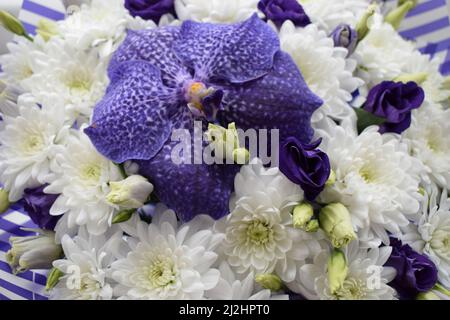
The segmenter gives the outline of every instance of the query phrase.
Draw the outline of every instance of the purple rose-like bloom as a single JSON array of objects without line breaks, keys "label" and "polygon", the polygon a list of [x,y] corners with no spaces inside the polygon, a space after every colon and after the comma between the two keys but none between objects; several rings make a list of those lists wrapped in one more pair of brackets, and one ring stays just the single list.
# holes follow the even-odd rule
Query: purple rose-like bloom
[{"label": "purple rose-like bloom", "polygon": [[285,21],[290,20],[297,26],[303,27],[311,23],[310,19],[304,10],[302,6],[295,0],[260,0],[258,4],[258,9],[265,14],[266,18],[274,22],[277,27],[280,27]]},{"label": "purple rose-like bloom", "polygon": [[[149,179],[155,186],[155,195],[178,214],[184,222],[199,214],[208,214],[217,220],[229,212],[228,204],[233,188],[235,175],[240,168],[236,165],[222,165],[192,164],[191,152],[179,152],[181,141],[170,138],[175,129],[182,129],[190,135],[192,150],[197,144],[194,120],[203,121],[203,131],[207,126],[207,121],[213,121],[225,127],[233,121],[240,129],[279,129],[281,139],[293,136],[306,143],[310,141],[313,133],[310,123],[311,115],[323,102],[310,91],[295,64],[288,54],[281,51],[278,36],[269,26],[255,15],[246,21],[235,24],[212,24],[187,21],[180,27],[170,26],[148,30],[130,31],[122,45],[114,55],[109,66],[110,85],[102,101],[95,107],[92,124],[85,131],[99,152],[116,163],[133,160],[139,164],[141,174]],[[173,151],[178,157],[176,162],[173,158]]]},{"label": "purple rose-like bloom", "polygon": [[330,163],[327,154],[316,148],[321,144],[321,139],[314,143],[310,144],[303,143],[294,137],[288,137],[280,150],[280,171],[293,182],[301,186],[304,191],[306,199],[313,201],[323,190],[330,175]]},{"label": "purple rose-like bloom", "polygon": [[50,215],[50,209],[58,197],[60,195],[54,194],[48,194],[43,191],[47,185],[44,185],[39,187],[31,189],[25,189],[23,198],[24,202],[24,208],[34,223],[43,229],[48,230],[53,230],[57,222],[61,216],[54,216]]},{"label": "purple rose-like bloom", "polygon": [[174,0],[125,0],[125,7],[129,10],[130,14],[134,17],[138,16],[146,20],[152,20],[157,24],[162,16],[169,13],[175,15],[174,4]]},{"label": "purple rose-like bloom", "polygon": [[385,119],[385,121],[380,127],[380,132],[383,133],[388,132],[401,133],[407,129],[411,123],[411,111],[420,107],[423,102],[425,97],[423,89],[418,86],[415,82],[410,82],[406,83],[389,81],[384,81],[371,89],[364,107],[365,110],[378,117]]},{"label": "purple rose-like bloom", "polygon": [[414,299],[419,292],[426,292],[433,288],[437,281],[437,276],[438,272],[435,265],[427,256],[419,254],[408,245],[403,245],[400,240],[391,237],[390,245],[392,246],[392,253],[385,265],[395,268],[397,272],[395,279],[389,283],[392,287],[396,289],[402,299]]},{"label": "purple rose-like bloom", "polygon": [[358,39],[358,35],[357,31],[350,26],[346,24],[339,24],[333,31],[330,36],[333,40],[336,47],[342,47],[348,50],[348,57],[355,51]]}]

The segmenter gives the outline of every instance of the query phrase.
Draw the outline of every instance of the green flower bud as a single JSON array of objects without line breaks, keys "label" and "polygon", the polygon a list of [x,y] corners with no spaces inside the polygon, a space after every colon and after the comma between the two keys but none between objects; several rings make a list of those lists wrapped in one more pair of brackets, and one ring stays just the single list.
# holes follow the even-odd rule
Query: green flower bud
[{"label": "green flower bud", "polygon": [[245,148],[240,148],[233,150],[233,158],[235,163],[238,164],[242,165],[248,163],[249,159],[250,159],[250,155],[249,151]]},{"label": "green flower bud", "polygon": [[50,40],[50,38],[54,36],[59,34],[58,25],[54,22],[50,20],[46,19],[42,19],[38,22],[37,26],[36,33],[40,35],[46,42]]},{"label": "green flower bud", "polygon": [[393,81],[406,83],[412,81],[418,84],[419,85],[426,81],[428,77],[428,74],[424,72],[419,72],[421,73],[405,74],[401,75],[395,78]]},{"label": "green flower bud", "polygon": [[427,291],[429,292],[422,292],[417,295],[416,300],[441,300],[440,297],[431,291]]},{"label": "green flower bud", "polygon": [[129,220],[136,211],[137,210],[132,209],[130,210],[124,210],[120,212],[117,215],[116,214],[112,220],[112,224],[115,224],[125,222]]},{"label": "green flower bud", "polygon": [[308,223],[313,218],[314,214],[314,210],[311,204],[304,202],[295,206],[292,212],[293,226],[298,229],[305,229]]},{"label": "green flower bud", "polygon": [[234,122],[229,124],[227,128],[209,123],[208,130],[205,134],[207,138],[214,150],[215,157],[219,159],[226,159],[238,164],[244,164],[248,162],[250,158],[250,154],[248,150],[239,146],[239,138],[235,123]]},{"label": "green flower bud", "polygon": [[346,245],[353,240],[356,239],[356,235],[353,229],[350,213],[345,206],[339,203],[332,203],[321,209],[319,216],[320,227],[322,228],[330,240],[332,244],[335,248],[340,248]]},{"label": "green flower bud", "polygon": [[11,249],[6,254],[6,260],[10,266],[14,273],[20,273],[30,269],[48,269],[52,267],[52,263],[62,255],[62,246],[55,243],[55,233],[51,231],[47,231],[38,229],[28,229],[39,233],[35,236],[17,237],[10,237]]},{"label": "green flower bud", "polygon": [[400,26],[407,13],[414,7],[414,2],[410,0],[409,0],[407,1],[406,1],[395,9],[388,13],[385,18],[385,22],[386,22],[392,25],[394,29],[398,30]]},{"label": "green flower bud", "polygon": [[255,281],[264,288],[273,291],[280,291],[282,288],[282,282],[280,278],[276,275],[272,274],[260,274],[255,277]]},{"label": "green flower bud", "polygon": [[64,274],[63,272],[56,268],[52,268],[48,275],[46,283],[45,290],[48,291],[52,289],[56,286],[59,281],[59,280]]},{"label": "green flower bud", "polygon": [[367,9],[359,21],[356,26],[356,30],[358,34],[358,40],[360,41],[368,34],[369,30],[368,24],[369,18],[371,18],[375,13],[378,7],[376,4],[371,4]]},{"label": "green flower bud", "polygon": [[332,171],[331,169],[330,174],[330,175],[327,181],[326,182],[325,186],[328,187],[329,187],[334,185],[336,181],[336,175],[333,169]]},{"label": "green flower bud", "polygon": [[417,6],[418,2],[418,0],[399,0],[398,2],[398,6],[400,6],[404,4],[405,2],[412,1],[413,5],[413,8]]},{"label": "green flower bud", "polygon": [[0,214],[6,212],[11,204],[9,200],[9,193],[5,190],[1,188],[0,189]]},{"label": "green flower bud", "polygon": [[320,227],[319,225],[319,221],[317,219],[313,219],[309,221],[304,230],[311,233],[313,232],[317,232],[318,231]]},{"label": "green flower bud", "polygon": [[0,25],[4,27],[7,30],[17,35],[26,37],[27,39],[32,40],[32,39],[27,33],[22,23],[15,17],[6,11],[2,10],[0,10]]},{"label": "green flower bud", "polygon": [[335,248],[331,253],[327,265],[327,269],[328,283],[330,291],[333,295],[342,286],[347,276],[348,272],[348,268],[345,256],[343,252]]},{"label": "green flower bud", "polygon": [[153,190],[153,185],[145,178],[139,175],[132,175],[123,180],[115,182],[110,182],[111,191],[109,193],[106,197],[107,201],[120,207],[124,209],[136,209],[142,207],[147,200],[149,196]]}]

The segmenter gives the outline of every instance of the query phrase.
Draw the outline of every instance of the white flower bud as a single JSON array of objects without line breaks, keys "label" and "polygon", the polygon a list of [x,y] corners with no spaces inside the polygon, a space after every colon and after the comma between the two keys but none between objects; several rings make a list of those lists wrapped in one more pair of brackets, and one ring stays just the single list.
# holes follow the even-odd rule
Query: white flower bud
[{"label": "white flower bud", "polygon": [[339,203],[334,203],[326,206],[327,207],[322,208],[319,217],[320,226],[324,231],[328,237],[335,248],[340,248],[346,245],[353,240],[356,239],[356,235],[353,229],[350,213],[345,206]]},{"label": "white flower bud", "polygon": [[50,269],[52,266],[52,262],[60,257],[62,253],[62,246],[55,243],[55,234],[53,231],[26,229],[26,230],[38,232],[38,235],[34,236],[18,237],[11,237],[9,240],[12,248],[6,253],[6,259],[14,273],[19,273],[31,269]]},{"label": "white flower bud", "polygon": [[153,190],[153,185],[145,178],[139,175],[132,175],[121,181],[114,182],[110,182],[111,191],[109,193],[106,197],[107,201],[113,204],[117,205],[123,209],[136,209],[142,207],[145,203]]},{"label": "white flower bud", "polygon": [[330,255],[327,266],[328,283],[331,293],[334,294],[343,284],[347,276],[348,272],[348,268],[345,256],[343,252],[335,248]]}]

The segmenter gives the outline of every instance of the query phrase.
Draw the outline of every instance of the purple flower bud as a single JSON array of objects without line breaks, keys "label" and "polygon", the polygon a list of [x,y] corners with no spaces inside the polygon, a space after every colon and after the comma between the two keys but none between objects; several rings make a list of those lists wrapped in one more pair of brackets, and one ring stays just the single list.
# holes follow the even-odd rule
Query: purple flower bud
[{"label": "purple flower bud", "polygon": [[301,186],[305,193],[305,198],[311,201],[317,197],[324,188],[327,181],[330,175],[330,163],[327,154],[316,148],[321,144],[321,139],[314,143],[310,144],[304,144],[294,137],[289,137],[286,140],[280,151],[280,171],[293,182]]},{"label": "purple flower bud", "polygon": [[390,244],[393,249],[390,257],[385,265],[395,268],[397,272],[395,279],[389,284],[396,289],[402,299],[414,299],[419,292],[426,292],[433,288],[437,281],[437,274],[438,272],[436,266],[427,256],[419,254],[408,245],[403,245],[400,240],[391,237],[391,241]]},{"label": "purple flower bud", "polygon": [[411,111],[421,106],[425,97],[423,89],[418,86],[415,82],[410,82],[406,83],[389,81],[384,81],[377,85],[370,90],[367,100],[364,106],[364,110],[378,117],[385,119],[384,123],[380,125],[380,132],[383,133],[388,132],[401,133],[407,129],[411,123]]},{"label": "purple flower bud", "polygon": [[49,230],[53,230],[57,222],[61,216],[50,216],[50,209],[54,202],[55,202],[59,195],[53,194],[47,194],[43,192],[46,185],[44,185],[37,188],[31,189],[26,189],[24,192],[24,208],[34,223],[43,229]]},{"label": "purple flower bud", "polygon": [[290,20],[297,26],[303,27],[311,23],[309,18],[305,12],[300,4],[295,0],[261,0],[258,4],[258,9],[265,14],[266,18],[274,22],[277,27],[280,27],[285,21]]},{"label": "purple flower bud", "polygon": [[350,56],[355,50],[357,44],[358,36],[357,31],[350,26],[346,24],[339,24],[330,35],[333,40],[336,47],[342,47],[348,49],[348,56]]},{"label": "purple flower bud", "polygon": [[131,15],[135,17],[138,16],[146,20],[152,20],[156,23],[158,23],[161,17],[165,14],[171,13],[169,14],[175,15],[174,4],[174,0],[125,0],[125,6],[129,11]]}]

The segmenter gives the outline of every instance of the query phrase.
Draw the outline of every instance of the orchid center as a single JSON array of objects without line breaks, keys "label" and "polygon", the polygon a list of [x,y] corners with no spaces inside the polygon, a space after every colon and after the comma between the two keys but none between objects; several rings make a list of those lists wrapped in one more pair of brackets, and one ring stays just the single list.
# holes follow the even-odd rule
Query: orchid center
[{"label": "orchid center", "polygon": [[205,118],[209,121],[214,121],[221,104],[223,94],[223,90],[217,90],[212,87],[208,87],[205,83],[198,81],[194,81],[190,80],[192,81],[187,81],[184,87],[184,97],[187,103],[188,108],[195,117],[200,117]]}]

